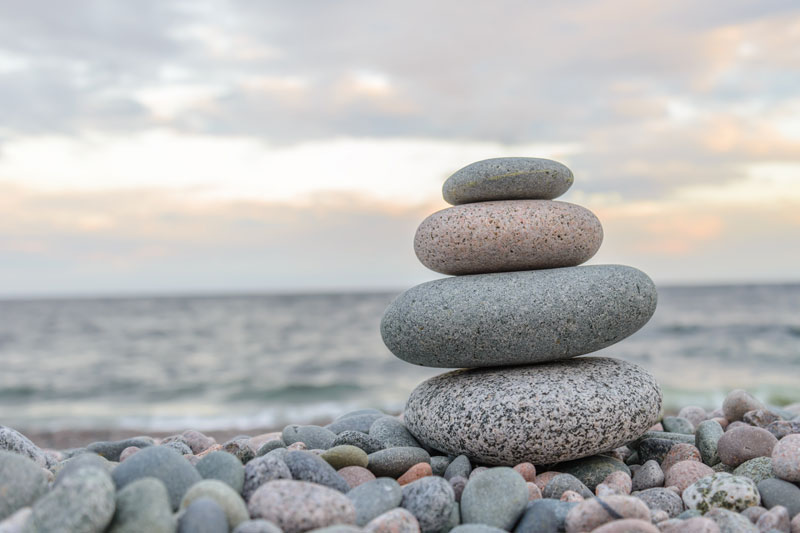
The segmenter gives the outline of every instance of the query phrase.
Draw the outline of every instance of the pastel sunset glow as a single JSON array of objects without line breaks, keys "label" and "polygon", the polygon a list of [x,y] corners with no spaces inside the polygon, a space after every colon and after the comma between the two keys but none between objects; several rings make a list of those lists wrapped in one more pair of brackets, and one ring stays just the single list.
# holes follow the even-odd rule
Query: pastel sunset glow
[{"label": "pastel sunset glow", "polygon": [[596,213],[604,226],[605,242],[591,263],[628,263],[648,273],[659,284],[800,281],[800,5],[793,1],[644,3],[625,0],[602,2],[248,2],[153,0],[124,3],[85,0],[61,2],[0,2],[0,296],[248,291],[397,290],[440,276],[421,267],[411,247],[415,228],[428,214],[445,207],[440,188],[449,174],[473,161],[500,156],[546,157],[572,168],[576,183],[561,200],[581,204]]}]

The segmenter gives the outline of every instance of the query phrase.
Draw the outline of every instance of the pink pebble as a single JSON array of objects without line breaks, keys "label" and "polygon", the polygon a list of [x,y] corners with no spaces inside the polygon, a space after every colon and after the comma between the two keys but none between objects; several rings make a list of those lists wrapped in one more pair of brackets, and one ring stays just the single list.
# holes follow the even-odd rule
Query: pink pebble
[{"label": "pink pebble", "polygon": [[702,462],[701,454],[695,446],[687,443],[677,443],[669,450],[662,461],[661,466],[662,471],[666,473],[672,466],[682,461],[693,461]]},{"label": "pink pebble", "polygon": [[406,485],[421,478],[431,476],[433,475],[432,468],[430,464],[426,462],[416,464],[411,467],[401,476],[397,480],[400,486]]},{"label": "pink pebble", "polygon": [[123,449],[123,450],[120,454],[120,462],[122,462],[139,451],[140,451],[140,448],[135,446],[130,446]]},{"label": "pink pebble", "polygon": [[537,500],[542,498],[542,494],[540,488],[535,483],[531,482],[525,482],[528,489],[529,501]]},{"label": "pink pebble", "polygon": [[782,438],[774,447],[771,454],[774,473],[780,478],[787,481],[794,482],[800,481],[800,434],[789,434]]},{"label": "pink pebble", "polygon": [[622,494],[629,495],[632,489],[632,479],[626,472],[620,471],[615,471],[610,474],[601,482],[615,488]]},{"label": "pink pebble", "polygon": [[647,521],[639,519],[623,519],[621,520],[614,520],[592,530],[592,533],[660,533],[659,529],[651,523]]},{"label": "pink pebble", "polygon": [[672,466],[665,474],[665,486],[677,486],[681,494],[688,486],[694,483],[701,478],[707,476],[714,474],[714,470],[701,462],[691,461],[681,461]]},{"label": "pink pebble", "polygon": [[569,502],[580,502],[584,501],[584,497],[577,492],[570,490],[568,490],[563,492],[560,498],[560,501]]},{"label": "pink pebble", "polygon": [[659,421],[658,423],[657,423],[650,427],[649,431],[664,431],[663,426]]},{"label": "pink pebble", "polygon": [[349,484],[350,488],[354,488],[362,484],[376,479],[376,476],[372,472],[365,468],[360,466],[348,466],[338,470],[338,474]]},{"label": "pink pebble", "polygon": [[534,465],[528,462],[524,462],[516,465],[512,468],[523,476],[526,482],[531,482],[535,481],[536,477],[536,469]]}]

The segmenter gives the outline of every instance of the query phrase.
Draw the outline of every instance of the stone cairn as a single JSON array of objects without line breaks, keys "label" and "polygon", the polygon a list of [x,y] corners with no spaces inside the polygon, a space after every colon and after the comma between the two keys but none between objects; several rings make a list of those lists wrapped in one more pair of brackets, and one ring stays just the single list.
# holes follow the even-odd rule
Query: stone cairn
[{"label": "stone cairn", "polygon": [[418,285],[401,294],[386,310],[380,327],[384,342],[397,358],[427,367],[460,368],[425,381],[411,393],[404,415],[407,428],[423,444],[451,455],[462,455],[486,465],[514,465],[525,461],[542,465],[590,456],[619,447],[641,435],[660,419],[661,391],[653,376],[634,364],[612,358],[578,357],[615,344],[641,328],[653,316],[658,293],[647,275],[631,267],[616,265],[578,266],[596,254],[604,236],[597,216],[581,206],[554,200],[572,185],[573,173],[559,162],[533,158],[500,158],[476,162],[452,174],[443,185],[444,199],[454,206],[430,215],[417,229],[413,248],[421,262],[432,270],[453,276]]}]

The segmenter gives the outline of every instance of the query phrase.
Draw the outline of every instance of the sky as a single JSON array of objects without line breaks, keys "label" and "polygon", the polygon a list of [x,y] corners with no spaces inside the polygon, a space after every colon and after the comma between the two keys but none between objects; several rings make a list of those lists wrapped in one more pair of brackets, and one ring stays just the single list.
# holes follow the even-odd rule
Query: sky
[{"label": "sky", "polygon": [[553,158],[572,168],[576,183],[562,199],[595,211],[604,226],[605,242],[591,263],[623,263],[641,268],[659,284],[800,282],[800,5],[795,1],[508,1],[331,1],[77,0],[68,2],[0,0],[0,296],[100,294],[402,289],[439,276],[418,264],[411,245],[416,227],[427,215],[445,207],[440,188],[447,176],[471,162],[491,157],[520,156]]}]

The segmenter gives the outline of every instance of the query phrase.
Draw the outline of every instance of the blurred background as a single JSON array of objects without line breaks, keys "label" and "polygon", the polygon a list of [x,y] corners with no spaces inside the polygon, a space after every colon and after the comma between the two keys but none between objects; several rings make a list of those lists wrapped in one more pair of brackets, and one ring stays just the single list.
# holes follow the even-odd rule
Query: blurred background
[{"label": "blurred background", "polygon": [[0,2],[0,423],[26,430],[121,428],[157,430],[271,427],[329,417],[351,407],[374,406],[398,411],[415,384],[441,371],[414,367],[395,359],[382,344],[377,326],[384,308],[401,290],[439,276],[418,264],[412,248],[413,231],[428,214],[445,207],[440,187],[450,173],[476,160],[502,156],[549,157],[572,168],[576,183],[562,199],[591,208],[604,224],[605,242],[592,263],[626,263],[647,272],[659,287],[660,305],[651,323],[631,338],[601,353],[634,361],[654,372],[664,388],[667,408],[694,403],[712,408],[730,388],[743,387],[776,404],[800,399],[800,6],[795,1],[660,2],[611,1],[273,2],[198,0]]}]

